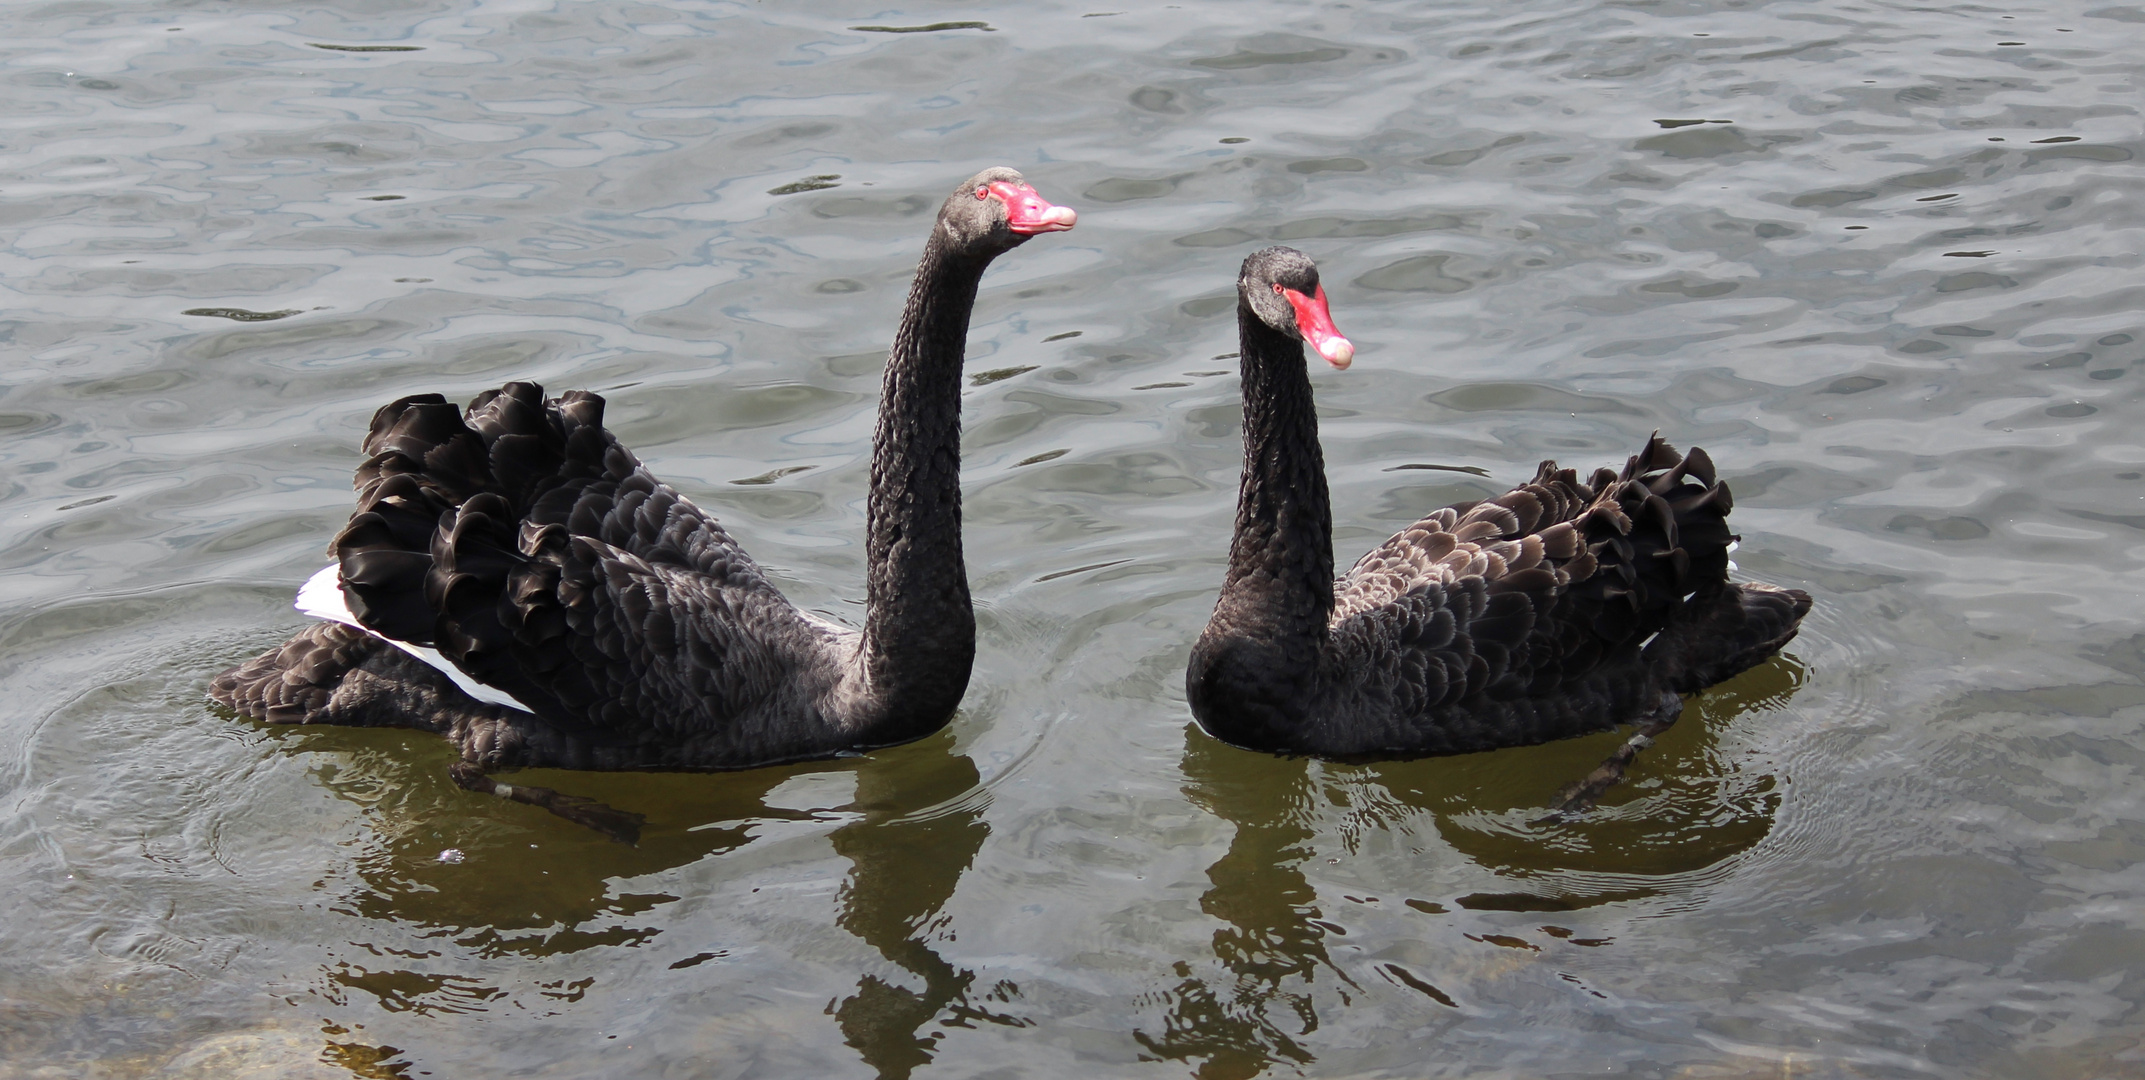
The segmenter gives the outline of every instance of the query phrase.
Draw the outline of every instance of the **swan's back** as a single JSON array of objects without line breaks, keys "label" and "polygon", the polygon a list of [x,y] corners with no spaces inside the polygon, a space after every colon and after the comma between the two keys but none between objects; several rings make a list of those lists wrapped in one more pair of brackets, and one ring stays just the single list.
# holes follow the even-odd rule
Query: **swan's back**
[{"label": "swan's back", "polygon": [[1558,471],[1546,461],[1535,479],[1491,500],[1456,505],[1435,511],[1362,556],[1352,568],[1335,580],[1333,624],[1393,602],[1412,590],[1432,584],[1449,584],[1468,577],[1495,579],[1537,568],[1583,578],[1592,573],[1589,564],[1568,565],[1586,556],[1573,523],[1595,498],[1592,489],[1578,483],[1571,471]]},{"label": "swan's back", "polygon": [[1455,752],[1546,741],[1631,721],[1663,692],[1692,693],[1761,661],[1790,639],[1810,600],[1803,592],[1729,582],[1730,496],[1702,450],[1680,455],[1656,435],[1619,473],[1602,469],[1586,482],[1546,461],[1533,480],[1493,499],[1436,511],[1371,552],[1335,582],[1325,692],[1311,724],[1316,751],[1347,754]]},{"label": "swan's back", "polygon": [[796,730],[833,688],[856,639],[795,610],[716,520],[653,475],[602,426],[603,399],[580,391],[549,402],[533,383],[512,383],[476,398],[465,413],[435,394],[404,398],[379,410],[363,448],[370,456],[357,473],[358,508],[334,544],[353,615],[382,636],[435,647],[463,670],[525,703],[545,722],[593,745],[640,743],[679,763],[714,764]]}]

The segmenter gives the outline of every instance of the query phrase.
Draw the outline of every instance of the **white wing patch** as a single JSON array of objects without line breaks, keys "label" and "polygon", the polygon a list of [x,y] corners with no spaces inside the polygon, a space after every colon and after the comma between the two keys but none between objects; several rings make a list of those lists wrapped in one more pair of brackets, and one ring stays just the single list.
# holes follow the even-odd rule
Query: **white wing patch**
[{"label": "white wing patch", "polygon": [[435,649],[386,637],[362,626],[350,611],[340,586],[338,565],[331,564],[311,577],[300,589],[294,603],[295,609],[306,615],[355,627],[383,640],[440,671],[471,697],[484,702],[503,706],[534,714],[534,710],[505,692],[477,681],[461,670]]}]

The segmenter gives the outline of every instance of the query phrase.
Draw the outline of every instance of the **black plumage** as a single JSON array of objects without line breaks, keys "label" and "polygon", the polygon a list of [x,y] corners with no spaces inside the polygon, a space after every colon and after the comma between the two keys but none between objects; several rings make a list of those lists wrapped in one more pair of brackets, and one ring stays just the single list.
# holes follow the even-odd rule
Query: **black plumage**
[{"label": "black plumage", "polygon": [[[959,478],[959,384],[970,314],[984,268],[1034,234],[1071,228],[1073,212],[1044,202],[1013,169],[990,169],[963,183],[939,211],[886,364],[868,496],[866,622],[858,632],[798,611],[714,518],[654,476],[603,425],[604,399],[583,391],[548,400],[534,383],[512,382],[458,409],[436,393],[401,398],[375,415],[355,480],[359,506],[331,548],[349,611],[364,630],[334,623],[309,626],[285,645],[217,677],[211,696],[243,713],[275,722],[417,726],[445,734],[476,767],[738,768],[909,741],[943,727],[963,696],[974,653],[974,623],[962,556]],[[435,649],[464,674],[525,704],[529,712],[479,701],[382,638]]]},{"label": "black plumage", "polygon": [[1191,653],[1186,689],[1194,716],[1216,738],[1253,749],[1341,757],[1401,757],[1473,751],[1543,742],[1655,717],[1679,695],[1696,692],[1761,662],[1792,638],[1811,601],[1803,591],[1728,580],[1730,494],[1702,449],[1680,454],[1656,435],[1619,470],[1599,469],[1588,479],[1544,461],[1533,479],[1494,499],[1439,510],[1397,534],[1335,579],[1328,494],[1303,348],[1306,338],[1339,367],[1352,359],[1352,348],[1332,330],[1314,263],[1298,251],[1272,247],[1246,259],[1239,282],[1245,464],[1229,567],[1216,610]]}]

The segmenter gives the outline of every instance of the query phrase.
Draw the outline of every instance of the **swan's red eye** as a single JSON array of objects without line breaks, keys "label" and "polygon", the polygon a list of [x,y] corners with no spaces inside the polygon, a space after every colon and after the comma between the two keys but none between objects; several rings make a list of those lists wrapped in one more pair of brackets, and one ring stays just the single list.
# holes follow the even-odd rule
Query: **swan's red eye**
[{"label": "swan's red eye", "polygon": [[979,187],[975,192],[975,199],[982,200],[989,196],[989,189],[986,187]]},{"label": "swan's red eye", "polygon": [[1274,293],[1281,296],[1285,291],[1284,286],[1277,282],[1274,282],[1271,287]]}]

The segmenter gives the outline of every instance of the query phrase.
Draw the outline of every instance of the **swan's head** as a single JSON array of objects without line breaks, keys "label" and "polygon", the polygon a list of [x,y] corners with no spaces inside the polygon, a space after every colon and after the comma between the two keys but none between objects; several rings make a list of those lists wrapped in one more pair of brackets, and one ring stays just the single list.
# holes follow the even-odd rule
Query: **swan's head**
[{"label": "swan's head", "polygon": [[937,229],[955,246],[998,253],[1014,247],[1036,234],[1071,230],[1078,219],[1074,209],[1049,203],[1014,168],[998,167],[985,170],[963,183],[946,201],[939,214]]},{"label": "swan's head", "polygon": [[1238,285],[1241,300],[1251,313],[1273,329],[1306,342],[1335,369],[1346,369],[1353,359],[1354,347],[1334,326],[1315,262],[1301,252],[1287,247],[1271,247],[1250,255],[1242,265]]}]

